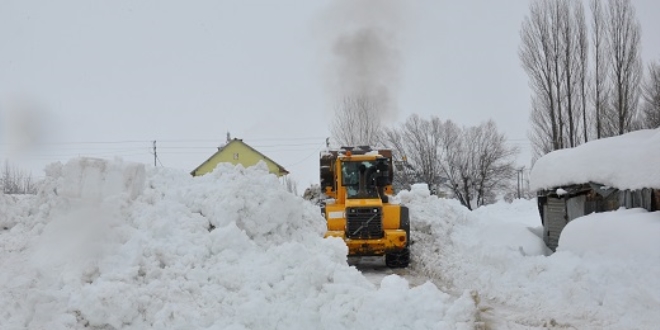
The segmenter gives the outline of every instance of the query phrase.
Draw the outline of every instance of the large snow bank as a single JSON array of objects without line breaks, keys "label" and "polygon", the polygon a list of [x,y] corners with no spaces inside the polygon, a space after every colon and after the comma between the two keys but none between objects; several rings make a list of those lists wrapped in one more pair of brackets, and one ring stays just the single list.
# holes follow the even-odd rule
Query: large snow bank
[{"label": "large snow bank", "polygon": [[[518,201],[512,204],[500,203],[484,207],[471,212],[453,200],[440,199],[418,191],[400,193],[401,200],[409,206],[413,228],[413,268],[437,279],[436,283],[447,292],[473,290],[481,300],[481,306],[494,308],[481,314],[492,328],[519,329],[558,327],[585,329],[655,329],[660,322],[660,280],[660,261],[657,257],[657,243],[649,238],[657,235],[657,215],[631,222],[629,232],[608,242],[612,249],[625,249],[629,244],[637,254],[637,258],[622,258],[608,254],[584,253],[578,248],[593,249],[576,242],[588,240],[595,233],[578,229],[579,237],[571,238],[571,233],[560,251],[548,256],[540,235],[540,222],[535,201]],[[647,236],[634,236],[633,231],[653,229]],[[636,239],[643,239],[647,243],[634,243]],[[525,220],[521,214],[527,214],[530,218]]]},{"label": "large snow bank", "polygon": [[619,136],[595,140],[573,148],[554,151],[540,158],[534,165],[531,172],[530,183],[530,189],[534,190],[547,189],[565,185],[593,182],[607,185],[622,189],[660,188],[660,172],[657,167],[660,162],[660,129],[636,131]]},{"label": "large snow bank", "polygon": [[340,239],[322,239],[325,224],[318,208],[289,193],[263,165],[251,168],[223,166],[202,177],[192,178],[186,173],[164,169],[146,170],[142,165],[90,159],[75,159],[64,165],[58,163],[48,167],[46,182],[38,195],[24,205],[2,198],[0,215],[12,214],[7,229],[0,232],[0,328],[5,329],[342,329],[364,328],[469,329],[474,327],[476,308],[473,298],[466,292],[454,298],[430,283],[410,289],[406,280],[395,275],[387,276],[378,288],[346,263],[346,247]]},{"label": "large snow bank", "polygon": [[186,173],[164,169],[146,170],[143,166],[115,161],[79,159],[47,168],[47,181],[37,196],[16,197],[0,195],[0,218],[6,226],[0,233],[0,329],[290,329],[348,329],[357,328],[472,329],[478,316],[494,329],[560,327],[586,329],[655,329],[660,322],[660,258],[658,254],[658,213],[631,210],[587,216],[568,224],[556,253],[549,255],[543,244],[535,200],[493,204],[470,212],[456,201],[436,198],[421,184],[396,196],[411,209],[413,263],[407,272],[427,274],[432,282],[411,288],[404,278],[394,275],[385,277],[378,287],[346,263],[346,246],[338,239],[321,239],[325,223],[316,207],[291,194],[264,168],[221,167],[203,177],[193,178]]}]

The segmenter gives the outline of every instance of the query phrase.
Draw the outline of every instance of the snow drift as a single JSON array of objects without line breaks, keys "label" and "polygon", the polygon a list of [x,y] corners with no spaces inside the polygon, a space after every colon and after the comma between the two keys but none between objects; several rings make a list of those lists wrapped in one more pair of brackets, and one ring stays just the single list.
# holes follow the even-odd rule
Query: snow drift
[{"label": "snow drift", "polygon": [[361,328],[472,329],[475,323],[476,307],[473,298],[467,293],[451,296],[429,283],[411,289],[406,280],[395,275],[386,277],[379,287],[374,286],[355,269],[346,264],[346,247],[340,239],[322,239],[325,224],[318,208],[291,194],[262,166],[248,168],[221,166],[210,174],[195,179],[182,172],[163,169],[148,170],[138,164],[82,158],[48,166],[46,183],[37,196],[19,201],[0,196],[3,229],[0,233],[0,323],[1,329],[146,329],[338,329]]}]

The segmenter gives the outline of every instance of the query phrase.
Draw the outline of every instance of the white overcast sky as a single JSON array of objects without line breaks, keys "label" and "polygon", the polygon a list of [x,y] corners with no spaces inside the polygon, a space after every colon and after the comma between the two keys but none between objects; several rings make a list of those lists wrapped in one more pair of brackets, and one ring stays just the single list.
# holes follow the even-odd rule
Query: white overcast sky
[{"label": "white overcast sky", "polygon": [[[210,156],[230,131],[233,137],[241,138],[288,169],[301,190],[318,180],[318,153],[329,133],[333,102],[327,91],[328,60],[327,47],[333,43],[331,30],[341,24],[336,13],[329,15],[336,2],[280,0],[276,1],[88,1],[25,1],[1,0],[0,5],[0,101],[4,133],[0,135],[0,158],[12,158],[39,177],[44,164],[81,155],[108,157],[116,153],[128,160],[153,163],[150,141],[157,140],[159,159],[162,165],[190,171]],[[400,63],[394,96],[398,109],[392,121],[401,122],[414,112],[424,117],[434,115],[470,126],[492,117],[511,142],[523,151],[519,164],[529,166],[530,147],[526,139],[530,96],[527,77],[518,62],[519,28],[528,10],[529,1],[452,1],[426,0],[397,5],[403,12],[390,28],[397,29]],[[642,28],[643,61],[660,58],[660,0],[633,0]],[[37,135],[47,145],[18,154],[11,153],[14,141]],[[359,9],[361,17],[379,14],[380,6],[375,1]]]}]

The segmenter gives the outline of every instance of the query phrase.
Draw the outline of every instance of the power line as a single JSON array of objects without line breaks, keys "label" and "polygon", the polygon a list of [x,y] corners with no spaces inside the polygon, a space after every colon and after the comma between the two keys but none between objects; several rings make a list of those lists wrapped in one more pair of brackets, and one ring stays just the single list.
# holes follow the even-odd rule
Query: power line
[{"label": "power line", "polygon": [[[261,142],[266,141],[270,142],[279,141],[289,141],[312,140],[316,140],[325,139],[325,137],[297,137],[293,138],[258,138],[254,139],[248,138],[242,138],[241,140],[252,142]],[[220,138],[216,139],[165,139],[159,140],[160,142],[175,143],[203,142],[210,142],[217,143],[225,141]]]},{"label": "power line", "polygon": [[[41,145],[46,146],[53,145],[76,145],[99,144],[118,144],[141,143],[147,143],[150,141],[144,140],[120,140],[118,141],[79,141],[57,142],[43,142],[38,144]],[[9,144],[7,143],[0,143],[1,144]]]},{"label": "power line", "polygon": [[164,155],[164,154],[171,155],[186,155],[186,154],[190,155],[195,154],[195,155],[202,154],[210,155],[211,153],[207,151],[160,151],[159,154]]},{"label": "power line", "polygon": [[51,151],[43,153],[32,153],[33,156],[58,157],[64,157],[87,156],[105,156],[120,155],[124,155],[128,153],[133,154],[151,154],[147,150],[143,150],[141,149],[127,149],[111,151],[78,151],[80,152],[72,151],[67,151],[63,152]]},{"label": "power line", "polygon": [[262,138],[252,139],[246,138],[243,140],[253,141],[257,142],[260,141],[289,141],[310,140],[325,140],[326,137],[297,137],[293,138]]},{"label": "power line", "polygon": [[[156,140],[139,140],[128,139],[124,140],[113,140],[75,141],[40,143],[29,158],[38,161],[54,161],[66,158],[83,157],[126,157],[148,155],[152,155],[154,166],[164,166],[159,154],[177,155],[200,154],[208,154],[217,147],[211,146],[204,146],[203,143],[218,143],[220,139],[178,139]],[[325,141],[325,137],[298,137],[296,138],[271,138],[249,139],[250,142],[262,141],[250,146],[267,153],[299,152],[314,151],[288,166],[295,166],[303,162],[319,151],[325,142],[320,143],[317,141]],[[182,143],[190,143],[194,145],[176,145]],[[0,148],[6,145],[10,143],[0,143]],[[39,152],[39,148],[44,149]],[[262,143],[267,141],[271,143]]]},{"label": "power line", "polygon": [[34,160],[58,160],[63,158],[86,157],[99,157],[101,158],[114,156],[119,157],[141,156],[150,155],[150,153],[141,152],[141,153],[116,154],[84,154],[62,155],[40,155],[30,156],[25,159]]},{"label": "power line", "polygon": [[[152,143],[154,140],[98,140],[94,141],[73,141],[51,142],[42,142],[38,145],[47,146],[52,146],[56,145],[60,146],[71,145],[83,145],[106,144],[118,144],[147,143]],[[261,138],[253,139],[245,138],[240,140],[252,142],[261,142],[294,141],[292,142],[306,140],[310,141],[326,139],[323,137],[307,137],[285,138]],[[204,142],[213,143],[223,142],[223,139],[183,139],[166,139],[158,140],[162,143],[186,143],[197,142],[206,143]],[[0,145],[8,145],[11,143],[4,142],[0,142]]]},{"label": "power line", "polygon": [[[167,154],[168,155],[183,155],[188,154],[193,155],[197,155],[204,154],[209,155],[213,152],[205,151],[188,151],[168,150],[163,151],[158,151],[159,155]],[[259,150],[265,153],[271,154],[275,153],[298,152],[302,152],[310,150],[319,150],[316,148],[312,148],[306,147],[308,148],[292,149],[281,149]],[[159,150],[166,148],[164,147],[159,147]],[[154,154],[151,151],[150,154]],[[208,147],[204,149],[209,149]],[[257,148],[260,149],[262,148]]]},{"label": "power line", "polygon": [[[252,147],[257,148],[268,148],[291,147],[295,147],[314,146],[318,145],[318,142],[305,143],[289,144],[284,143],[282,144],[260,145],[251,145]],[[215,147],[194,145],[192,146],[161,146],[160,149],[211,149]]]},{"label": "power line", "polygon": [[292,164],[285,166],[290,168],[299,164],[303,162],[313,155],[318,153],[322,149],[325,144],[325,141],[324,141],[319,148],[315,149],[315,151],[302,159]]}]

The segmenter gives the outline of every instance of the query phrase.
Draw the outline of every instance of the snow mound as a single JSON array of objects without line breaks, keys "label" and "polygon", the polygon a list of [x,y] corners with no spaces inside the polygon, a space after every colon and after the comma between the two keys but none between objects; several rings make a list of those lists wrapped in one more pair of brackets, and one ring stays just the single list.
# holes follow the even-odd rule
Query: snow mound
[{"label": "snow mound", "polygon": [[5,329],[292,329],[343,329],[380,327],[389,329],[409,327],[435,329],[473,329],[477,307],[472,297],[465,294],[456,299],[431,284],[410,288],[405,280],[395,275],[386,277],[378,289],[346,262],[347,248],[340,239],[322,239],[325,223],[317,207],[288,192],[263,165],[247,168],[220,165],[213,173],[194,178],[183,172],[164,169],[147,169],[138,164],[82,158],[48,166],[46,182],[39,194],[26,205],[10,202],[4,196],[0,205],[13,215],[11,229],[0,231],[0,311],[0,328]]},{"label": "snow mound", "polygon": [[634,209],[620,209],[616,211],[601,213],[593,213],[576,219],[567,224],[561,235],[557,251],[569,251],[579,255],[598,254],[610,257],[617,257],[627,259],[655,259],[660,261],[660,219],[660,212],[649,212],[640,208]]},{"label": "snow mound", "polygon": [[[455,200],[440,198],[425,194],[415,194],[411,192],[404,192],[400,197],[410,209],[413,245],[412,250],[414,267],[447,284],[443,289],[448,289],[459,279],[465,277],[465,272],[482,273],[470,268],[475,265],[465,261],[470,260],[482,263],[481,266],[499,267],[499,261],[491,258],[495,257],[499,259],[503,257],[516,259],[522,256],[541,256],[549,253],[540,237],[524,223],[516,222],[484,221]],[[471,286],[461,288],[461,290],[471,290],[476,288]]]},{"label": "snow mound", "polygon": [[495,223],[510,222],[525,225],[530,228],[536,230],[542,230],[542,225],[538,210],[535,204],[536,200],[514,199],[511,203],[504,201],[499,201],[493,204],[480,207],[472,212],[476,217],[487,219],[491,222]]},{"label": "snow mound", "polygon": [[[535,200],[493,204],[471,212],[456,201],[405,192],[402,197],[410,208],[413,242],[412,253],[414,257],[412,266],[415,270],[430,275],[442,291],[458,293],[473,292],[480,298],[480,309],[494,308],[481,314],[491,328],[544,328],[554,325],[558,327],[601,329],[653,329],[660,323],[660,315],[654,312],[660,307],[660,261],[657,257],[658,243],[650,238],[658,237],[657,214],[628,223],[631,218],[623,217],[607,231],[610,235],[627,223],[630,227],[619,236],[620,243],[614,244],[612,236],[596,239],[593,231],[578,228],[583,220],[567,226],[568,236],[562,240],[562,250],[551,255],[544,245],[539,233],[540,221]],[[624,249],[642,231],[650,230],[639,238],[647,243],[632,246],[628,254],[640,253],[638,258],[621,258],[611,254],[613,249]],[[602,253],[585,253],[585,251],[598,251],[599,244],[611,245]],[[593,223],[587,216],[586,224]]]},{"label": "snow mound", "polygon": [[606,138],[592,141],[574,148],[554,151],[540,158],[532,168],[530,180],[530,189],[535,190],[548,189],[566,185],[593,182],[603,184],[622,189],[660,188],[660,171],[657,170],[657,166],[660,162],[660,155],[657,151],[660,144],[660,128],[651,130],[641,130],[614,137]]},{"label": "snow mound", "polygon": [[4,211],[0,215],[0,231],[10,230],[13,227],[24,217],[30,212],[30,203],[35,197],[31,195],[5,195],[0,190],[0,210]]}]

